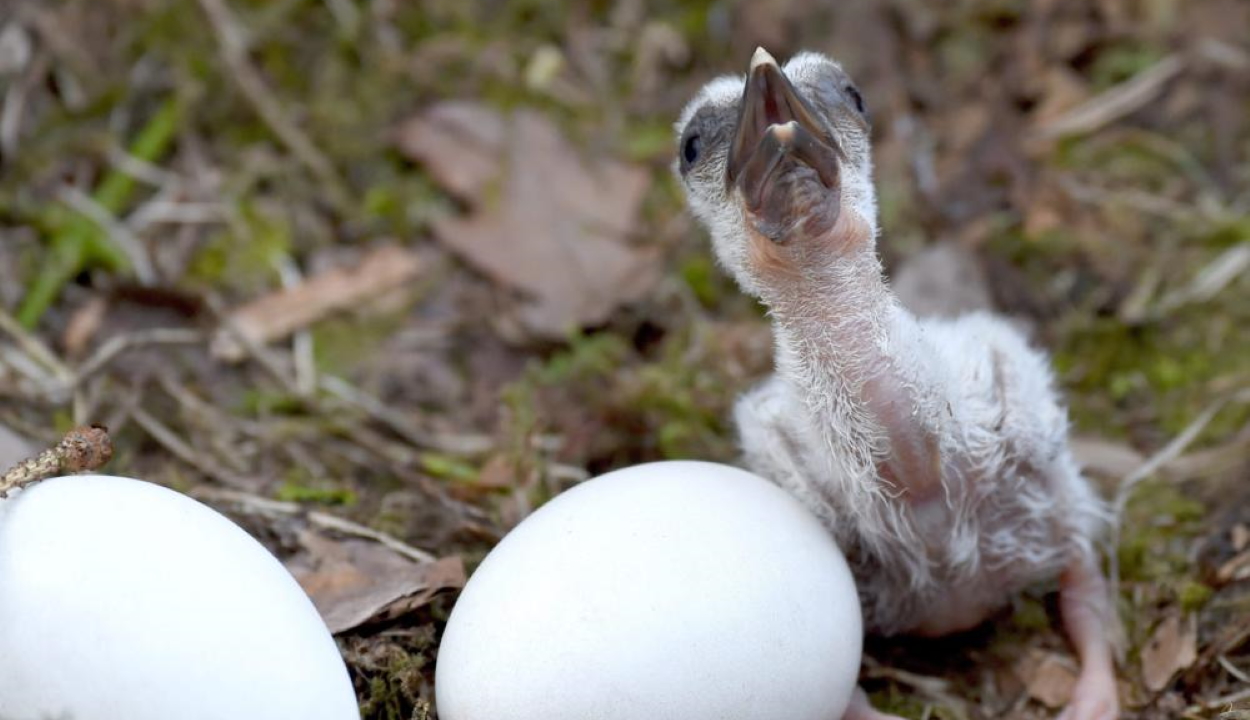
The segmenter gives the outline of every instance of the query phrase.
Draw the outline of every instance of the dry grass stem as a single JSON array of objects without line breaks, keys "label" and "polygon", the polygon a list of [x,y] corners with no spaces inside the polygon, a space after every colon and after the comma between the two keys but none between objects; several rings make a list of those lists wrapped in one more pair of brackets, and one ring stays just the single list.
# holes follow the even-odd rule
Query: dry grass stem
[{"label": "dry grass stem", "polygon": [[232,505],[242,512],[266,516],[304,517],[313,525],[321,529],[337,532],[346,535],[372,540],[382,544],[401,555],[417,562],[433,562],[439,559],[436,555],[414,547],[390,535],[330,514],[317,511],[308,511],[299,504],[274,500],[243,492],[218,488],[200,487],[191,493],[201,500]]}]

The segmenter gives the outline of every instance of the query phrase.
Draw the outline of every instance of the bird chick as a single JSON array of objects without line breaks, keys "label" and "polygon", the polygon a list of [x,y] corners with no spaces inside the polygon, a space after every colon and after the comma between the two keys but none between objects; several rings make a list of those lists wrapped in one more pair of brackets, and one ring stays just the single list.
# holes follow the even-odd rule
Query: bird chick
[{"label": "bird chick", "polygon": [[[675,165],[694,215],[709,230],[718,262],[769,309],[775,337],[775,374],[738,400],[734,415],[747,465],[792,492],[823,520],[845,551],[856,577],[868,632],[940,635],[975,627],[1025,585],[1060,577],[1063,623],[1083,665],[1065,720],[1109,720],[1117,715],[1116,684],[1107,626],[1110,608],[1094,545],[1108,518],[1104,505],[1081,476],[1067,446],[1067,418],[1055,391],[1048,363],[1010,324],[981,312],[952,320],[918,319],[901,306],[884,280],[876,250],[877,220],[868,117],[862,96],[839,64],[819,54],[802,53],[781,67],[759,48],[746,75],[715,78],[687,105],[677,125],[679,148]],[[845,718],[883,718],[859,690]]]}]

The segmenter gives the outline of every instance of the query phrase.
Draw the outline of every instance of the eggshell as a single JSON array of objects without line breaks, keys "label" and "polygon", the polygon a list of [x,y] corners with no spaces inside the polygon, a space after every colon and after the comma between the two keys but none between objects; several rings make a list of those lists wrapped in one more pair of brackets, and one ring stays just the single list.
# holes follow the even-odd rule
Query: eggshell
[{"label": "eggshell", "polygon": [[473,575],[451,614],[437,659],[436,694],[441,720],[836,720],[841,717],[855,685],[861,657],[862,621],[855,586],[842,554],[822,524],[782,489],[746,471],[710,463],[681,461],[646,464],[609,473],[562,494],[522,522],[489,555]]},{"label": "eggshell", "polygon": [[353,720],[359,717],[352,686],[334,642],[308,598],[280,563],[249,535],[217,512],[177,492],[146,482],[109,476],[76,476],[50,479],[0,501],[0,717],[10,720],[69,718],[76,720],[280,720]]}]

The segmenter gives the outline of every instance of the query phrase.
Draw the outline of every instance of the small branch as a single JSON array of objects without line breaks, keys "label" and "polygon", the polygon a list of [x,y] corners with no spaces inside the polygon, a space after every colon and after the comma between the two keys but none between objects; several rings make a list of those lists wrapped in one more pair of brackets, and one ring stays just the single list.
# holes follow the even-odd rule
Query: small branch
[{"label": "small branch", "polygon": [[0,331],[11,336],[16,342],[18,347],[25,355],[51,373],[56,380],[62,383],[68,383],[73,376],[72,371],[57,357],[55,353],[25,328],[21,322],[0,308]]},{"label": "small branch", "polygon": [[112,443],[106,428],[100,426],[79,427],[69,432],[61,442],[32,459],[23,461],[0,477],[0,498],[5,498],[11,490],[20,489],[32,484],[58,475],[96,470],[108,463],[113,453]]},{"label": "small branch", "polygon": [[224,467],[213,459],[199,452],[183,439],[173,430],[140,407],[135,407],[131,414],[132,419],[159,444],[174,456],[206,475],[228,485],[238,488],[250,487],[253,483],[243,476]]},{"label": "small branch", "polygon": [[1147,105],[1168,81],[1177,76],[1185,68],[1185,61],[1176,53],[1163,58],[1149,68],[1077,106],[1061,116],[1037,128],[1032,134],[1037,140],[1051,140],[1070,135],[1088,133],[1099,129]]},{"label": "small branch", "polygon": [[66,185],[57,190],[57,199],[93,223],[99,231],[108,237],[109,241],[127,256],[137,279],[141,285],[148,286],[155,283],[155,272],[150,258],[144,245],[125,225],[121,223],[106,209],[93,199],[74,186]]},{"label": "small branch", "polygon": [[279,501],[239,491],[205,487],[198,487],[191,494],[201,500],[231,504],[244,513],[265,516],[305,517],[310,524],[321,529],[338,532],[342,534],[376,541],[403,556],[417,562],[435,562],[438,558],[433,554],[414,547],[392,536],[346,519],[319,511],[307,511],[301,506],[295,503]]},{"label": "small branch", "polygon": [[102,369],[116,358],[130,349],[154,345],[190,345],[204,342],[204,334],[195,330],[176,328],[152,328],[121,335],[112,336],[99,347],[92,355],[79,366],[74,381],[75,385],[79,384]]}]

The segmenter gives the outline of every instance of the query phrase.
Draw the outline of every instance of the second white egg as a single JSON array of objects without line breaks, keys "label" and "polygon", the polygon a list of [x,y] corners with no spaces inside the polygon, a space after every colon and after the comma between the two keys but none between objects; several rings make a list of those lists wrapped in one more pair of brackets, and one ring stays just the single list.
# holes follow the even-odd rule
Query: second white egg
[{"label": "second white egg", "polygon": [[438,657],[435,692],[442,720],[829,720],[841,717],[854,688],[861,658],[862,624],[856,588],[841,552],[820,522],[783,490],[746,471],[704,462],[663,462],[626,468],[589,481],[552,500],[511,532],[477,569],[452,612]]}]

